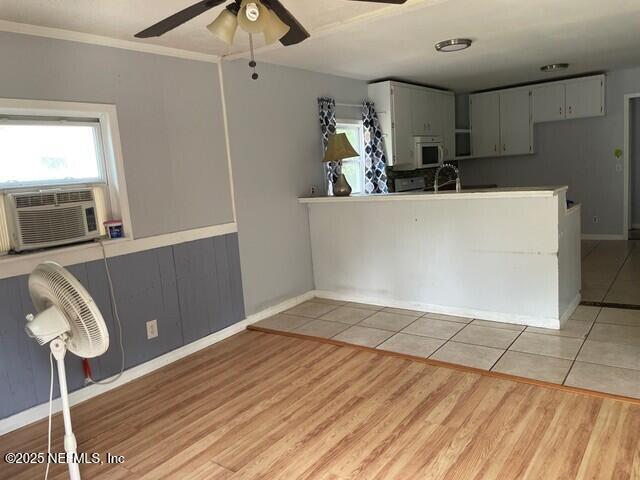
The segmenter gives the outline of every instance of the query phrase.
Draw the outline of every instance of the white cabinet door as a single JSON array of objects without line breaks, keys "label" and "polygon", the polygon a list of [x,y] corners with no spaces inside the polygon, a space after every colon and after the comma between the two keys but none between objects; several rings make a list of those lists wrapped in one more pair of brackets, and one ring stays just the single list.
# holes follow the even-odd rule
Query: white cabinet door
[{"label": "white cabinet door", "polygon": [[527,154],[532,151],[532,137],[530,107],[530,97],[528,89],[513,90],[506,91],[499,94],[500,138],[501,143],[500,150],[500,155],[510,155]]},{"label": "white cabinet door", "polygon": [[392,90],[393,120],[393,135],[394,165],[405,165],[413,163],[413,129],[412,106],[412,93],[413,89],[404,87],[394,86]]},{"label": "white cabinet door", "polygon": [[553,84],[536,87],[532,89],[532,117],[534,123],[561,120],[565,119],[565,85],[562,83],[553,83]]},{"label": "white cabinet door", "polygon": [[499,93],[487,93],[489,94],[470,95],[470,116],[471,130],[472,156],[476,157],[491,156],[495,156],[499,155],[498,147],[500,143],[500,124]]},{"label": "white cabinet door", "polygon": [[438,100],[438,108],[437,112],[438,116],[438,120],[436,123],[434,134],[442,137],[444,145],[444,160],[446,161],[453,160],[455,155],[455,98],[453,95],[437,94]]},{"label": "white cabinet door", "polygon": [[420,136],[429,135],[428,126],[429,110],[434,107],[430,103],[428,93],[427,91],[416,89],[410,89],[411,93],[412,132],[416,136]]},{"label": "white cabinet door", "polygon": [[566,118],[569,119],[599,116],[604,115],[604,81],[602,76],[596,76],[583,79],[579,79],[567,81],[565,85],[566,93]]},{"label": "white cabinet door", "polygon": [[427,119],[427,124],[426,124],[428,135],[444,136],[444,128],[446,119],[445,118],[447,105],[445,95],[442,93],[427,91],[429,108]]}]

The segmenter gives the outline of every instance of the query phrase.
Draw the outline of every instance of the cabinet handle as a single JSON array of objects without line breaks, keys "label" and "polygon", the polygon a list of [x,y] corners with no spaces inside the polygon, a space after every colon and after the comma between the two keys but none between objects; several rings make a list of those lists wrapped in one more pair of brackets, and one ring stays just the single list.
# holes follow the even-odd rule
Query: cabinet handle
[{"label": "cabinet handle", "polygon": [[562,115],[562,107],[559,107],[559,114]]},{"label": "cabinet handle", "polygon": [[506,144],[503,144],[503,151],[506,152]]},{"label": "cabinet handle", "polygon": [[497,152],[497,144],[494,144],[494,152]]}]

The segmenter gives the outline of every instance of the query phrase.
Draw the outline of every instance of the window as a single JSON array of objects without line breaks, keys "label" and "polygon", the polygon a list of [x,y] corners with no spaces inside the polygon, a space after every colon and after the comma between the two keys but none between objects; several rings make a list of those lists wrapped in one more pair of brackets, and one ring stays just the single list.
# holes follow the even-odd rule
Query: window
[{"label": "window", "polygon": [[72,184],[87,184],[106,183],[100,126],[97,120],[78,122],[59,120],[27,120],[14,118],[0,120],[0,189],[11,189],[27,187],[42,187]]},{"label": "window", "polygon": [[127,195],[121,146],[115,105],[0,98],[0,255],[7,252],[9,248],[7,213],[4,209],[5,195],[12,192],[81,187],[92,187],[100,231],[104,233],[102,221],[107,220],[122,220],[126,239],[135,239],[132,229]]},{"label": "window", "polygon": [[336,123],[336,133],[345,133],[349,141],[353,147],[360,155],[351,159],[345,159],[342,163],[342,170],[348,182],[352,188],[352,193],[364,193],[365,164],[364,159],[364,138],[362,121],[350,120],[338,120]]}]

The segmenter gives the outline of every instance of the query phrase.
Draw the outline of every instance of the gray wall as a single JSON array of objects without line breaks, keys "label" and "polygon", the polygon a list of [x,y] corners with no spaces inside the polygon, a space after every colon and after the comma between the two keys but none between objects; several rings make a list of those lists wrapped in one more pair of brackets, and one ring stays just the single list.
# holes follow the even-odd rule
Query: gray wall
[{"label": "gray wall", "polygon": [[[130,368],[222,329],[243,319],[244,312],[238,243],[236,233],[110,258],[109,262],[119,314],[122,323],[126,368]],[[25,314],[35,312],[29,297],[26,275],[0,280],[0,400],[0,419],[49,400],[49,348],[40,346],[24,334]],[[91,361],[94,378],[103,379],[118,372],[122,365],[104,265],[101,260],[69,266],[70,271],[88,290],[96,302],[106,321],[110,336],[110,347],[105,354]],[[80,359],[71,353],[65,359],[70,391],[82,388],[84,378]],[[146,321],[157,318],[159,336],[151,341],[146,338]]]},{"label": "gray wall", "polygon": [[[638,226],[634,228],[640,228],[640,98],[636,98],[631,101],[631,131],[630,176],[631,218],[632,225]],[[637,91],[640,93],[640,84]]]},{"label": "gray wall", "polygon": [[[621,234],[623,229],[623,197],[624,171],[616,171],[616,165],[623,165],[623,159],[616,159],[613,152],[617,148],[624,148],[623,141],[624,129],[623,94],[640,92],[640,68],[612,72],[606,76],[606,116],[591,118],[539,124],[535,126],[535,155],[465,160],[460,161],[463,183],[495,183],[501,186],[523,186],[568,184],[569,188],[568,198],[582,204],[582,229],[584,234]],[[599,219],[598,223],[592,222],[596,215]]]},{"label": "gray wall", "polygon": [[144,237],[233,221],[217,65],[125,50],[9,33],[0,33],[0,97],[116,104],[118,115],[133,228],[137,237]]},{"label": "gray wall", "polygon": [[[246,60],[222,63],[227,102],[234,184],[239,230],[241,259],[247,314],[255,313],[284,299],[304,293],[314,288],[310,247],[308,219],[306,207],[296,202],[298,197],[308,195],[311,185],[322,186],[321,139],[316,100],[318,96],[331,96],[339,102],[357,103],[366,98],[367,88],[364,82],[295,69],[259,63],[260,80],[252,81]],[[357,111],[338,111],[339,116],[357,116]]]}]

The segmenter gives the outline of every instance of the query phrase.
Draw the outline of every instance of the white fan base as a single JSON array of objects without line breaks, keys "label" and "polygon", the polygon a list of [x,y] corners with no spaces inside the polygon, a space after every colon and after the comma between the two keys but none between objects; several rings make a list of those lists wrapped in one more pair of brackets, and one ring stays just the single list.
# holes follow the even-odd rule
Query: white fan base
[{"label": "white fan base", "polygon": [[64,449],[67,454],[67,458],[70,480],[81,480],[79,466],[76,462],[77,458],[77,444],[75,436],[73,433],[72,428],[65,368],[64,360],[66,352],[66,345],[62,339],[56,338],[50,344],[50,348],[56,360],[57,366],[64,425],[65,429],[64,444]]}]

